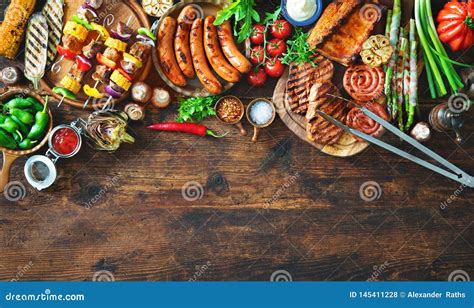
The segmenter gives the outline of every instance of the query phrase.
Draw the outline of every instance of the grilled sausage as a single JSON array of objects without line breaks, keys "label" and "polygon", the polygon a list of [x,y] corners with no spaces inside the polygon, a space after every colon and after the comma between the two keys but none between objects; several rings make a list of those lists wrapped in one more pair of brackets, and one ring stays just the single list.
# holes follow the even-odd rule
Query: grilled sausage
[{"label": "grilled sausage", "polygon": [[189,78],[194,78],[195,75],[193,66],[192,61],[189,42],[191,26],[193,22],[199,14],[196,11],[196,7],[192,5],[187,5],[182,11],[179,16],[177,20],[177,30],[175,35],[174,44],[176,58],[179,66],[184,75]]},{"label": "grilled sausage", "polygon": [[161,67],[164,73],[169,80],[174,84],[178,86],[182,87],[186,86],[187,82],[185,77],[181,71],[176,60],[173,49],[173,39],[176,28],[177,23],[175,19],[168,16],[162,22],[159,29],[158,34],[158,53]]},{"label": "grilled sausage", "polygon": [[204,25],[204,46],[207,57],[211,65],[214,70],[220,77],[229,82],[235,83],[240,81],[241,77],[239,71],[234,68],[227,60],[221,50],[218,39],[216,26],[214,26],[215,16],[209,16],[205,18]]},{"label": "grilled sausage", "polygon": [[252,66],[250,62],[239,50],[234,40],[230,23],[227,21],[221,25],[217,27],[218,33],[218,37],[223,51],[226,57],[229,61],[239,72],[243,74],[247,73],[251,70]]},{"label": "grilled sausage", "polygon": [[191,52],[194,66],[196,74],[203,85],[211,94],[217,94],[221,93],[223,89],[221,84],[217,78],[213,73],[208,65],[203,44],[203,19],[196,19],[192,25],[190,43]]}]

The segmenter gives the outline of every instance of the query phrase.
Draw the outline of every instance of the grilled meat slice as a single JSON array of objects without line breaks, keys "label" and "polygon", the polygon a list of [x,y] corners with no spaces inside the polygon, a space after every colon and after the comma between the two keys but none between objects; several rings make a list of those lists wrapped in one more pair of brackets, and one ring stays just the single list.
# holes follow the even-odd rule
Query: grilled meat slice
[{"label": "grilled meat slice", "polygon": [[316,24],[310,32],[308,39],[308,43],[312,46],[316,46],[323,42],[329,35],[335,31],[338,26],[342,23],[344,19],[348,17],[351,12],[361,3],[361,0],[335,0],[327,6],[322,15]]},{"label": "grilled meat slice", "polygon": [[98,40],[91,40],[90,43],[85,46],[84,46],[82,50],[85,57],[89,59],[94,59],[99,52],[100,52],[104,45],[104,44],[102,41]]},{"label": "grilled meat slice", "polygon": [[[340,96],[339,90],[330,82],[327,82],[322,85],[314,85],[317,87],[312,87],[310,97],[311,99],[306,116],[307,124],[307,135],[308,139],[314,142],[325,145],[331,145],[337,143],[343,134],[343,130],[321,117],[316,111],[319,110],[340,121],[343,122],[345,117],[345,102],[341,99],[335,96]],[[332,94],[333,96],[330,96],[326,94]]]},{"label": "grilled meat slice", "polygon": [[310,91],[315,85],[322,85],[331,80],[334,72],[334,67],[331,61],[319,55],[314,60],[317,66],[313,66],[309,63],[305,63],[304,65],[300,65],[292,64],[290,67],[290,72],[287,83],[285,98],[292,111],[298,114],[305,115],[308,108]]},{"label": "grilled meat slice", "polygon": [[382,10],[379,5],[372,3],[368,3],[357,9],[350,15],[346,22],[341,26],[325,41],[319,46],[319,52],[330,59],[335,61],[343,65],[347,66],[352,63],[356,56],[360,53],[363,44],[368,38],[372,32],[376,24],[380,19],[382,15]]}]

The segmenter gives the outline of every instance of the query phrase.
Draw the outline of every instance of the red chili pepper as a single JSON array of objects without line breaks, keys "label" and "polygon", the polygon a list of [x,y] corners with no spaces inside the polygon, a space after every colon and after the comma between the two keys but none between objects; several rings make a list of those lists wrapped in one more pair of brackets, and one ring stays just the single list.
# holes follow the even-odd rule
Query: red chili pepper
[{"label": "red chili pepper", "polygon": [[75,58],[77,54],[75,52],[60,45],[57,45],[57,50],[60,55],[68,59],[75,59]]},{"label": "red chili pepper", "polygon": [[203,125],[191,123],[164,122],[162,123],[158,123],[151,125],[146,128],[159,131],[171,131],[188,133],[196,135],[203,137],[207,136],[211,136],[217,138],[224,137],[227,133],[223,135],[218,135],[214,133],[214,132]]},{"label": "red chili pepper", "polygon": [[81,55],[78,55],[76,59],[77,67],[79,71],[84,72],[89,71],[92,67],[92,63],[85,57]]},{"label": "red chili pepper", "polygon": [[117,69],[120,74],[124,76],[127,80],[132,81],[133,81],[133,77],[127,73],[121,68],[119,68]]},{"label": "red chili pepper", "polygon": [[109,68],[111,69],[115,69],[116,65],[116,63],[102,55],[101,53],[98,53],[96,56],[97,59],[100,64],[104,65]]}]

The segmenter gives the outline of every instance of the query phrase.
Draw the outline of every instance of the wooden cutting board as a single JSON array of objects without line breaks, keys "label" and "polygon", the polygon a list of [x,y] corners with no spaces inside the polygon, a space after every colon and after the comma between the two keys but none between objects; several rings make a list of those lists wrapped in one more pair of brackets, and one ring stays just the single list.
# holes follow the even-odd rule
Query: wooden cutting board
[{"label": "wooden cutting board", "polygon": [[[104,0],[102,7],[98,11],[99,16],[103,24],[109,31],[116,28],[119,21],[126,22],[130,17],[130,28],[137,29],[140,27],[150,28],[150,23],[148,17],[143,10],[140,4],[135,1]],[[48,71],[42,80],[41,84],[42,88],[51,93],[58,101],[62,98],[51,91],[56,86],[60,86],[60,81],[68,72],[74,61],[64,59],[61,63],[61,70],[57,72]],[[65,0],[63,23],[64,23],[76,14],[77,9],[82,5],[83,1]],[[146,79],[153,65],[150,56],[134,81],[142,81]],[[77,108],[82,108],[87,96],[81,91],[77,96],[76,100],[65,99],[64,102]],[[82,85],[88,84],[92,87],[95,83],[91,76],[95,69],[95,64],[94,67],[85,77]],[[88,105],[89,109],[96,108],[94,109],[102,108],[108,99],[102,99]],[[128,92],[119,99],[114,102],[119,103],[128,98]],[[103,90],[101,85],[98,90]],[[57,55],[56,60],[60,59]]]},{"label": "wooden cutting board", "polygon": [[290,107],[285,100],[287,79],[289,74],[289,69],[287,68],[283,76],[279,80],[274,90],[273,100],[276,110],[280,118],[287,127],[300,138],[320,150],[326,154],[338,157],[349,157],[360,153],[370,145],[365,142],[359,142],[349,134],[346,132],[337,144],[330,146],[326,146],[311,141],[307,138],[306,125],[306,121],[305,117],[292,112]]},{"label": "wooden cutting board", "polygon": [[[273,101],[280,117],[284,124],[300,138],[328,155],[339,157],[348,157],[356,155],[365,150],[369,145],[369,143],[357,141],[353,136],[345,132],[341,139],[337,144],[330,146],[326,146],[311,141],[307,138],[305,117],[293,113],[285,100],[285,93],[289,70],[289,68],[279,80],[274,91]],[[406,24],[411,17],[414,4],[414,0],[403,0],[402,3],[403,12],[402,23]],[[342,81],[346,68],[334,62],[335,69],[333,82],[338,88],[342,88]],[[386,9],[382,17],[372,34],[382,33],[384,32],[386,21]],[[387,10],[393,8],[393,0],[380,0],[378,2],[386,7]],[[326,4],[331,1],[325,1]],[[341,92],[346,93],[343,89]],[[346,95],[343,96],[351,98]]]}]

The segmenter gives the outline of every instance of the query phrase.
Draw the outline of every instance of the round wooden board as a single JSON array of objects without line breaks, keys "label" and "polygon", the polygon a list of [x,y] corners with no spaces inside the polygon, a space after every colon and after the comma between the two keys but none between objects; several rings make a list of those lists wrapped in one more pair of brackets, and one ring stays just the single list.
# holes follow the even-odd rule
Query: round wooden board
[{"label": "round wooden board", "polygon": [[349,157],[360,153],[366,149],[369,145],[369,143],[357,141],[352,135],[345,133],[338,143],[331,146],[325,146],[311,141],[307,138],[306,125],[306,120],[303,116],[293,113],[290,108],[285,99],[287,81],[289,73],[288,67],[285,72],[276,85],[273,97],[273,101],[278,114],[285,125],[301,139],[307,142],[324,153],[332,156],[341,157]]},{"label": "round wooden board", "polygon": [[[227,0],[183,0],[174,5],[159,21],[163,20],[167,15],[177,19],[183,8],[187,5],[195,5],[203,11],[199,14],[198,18],[204,18],[207,16],[216,16],[217,14],[228,2]],[[209,96],[211,95],[202,85],[198,78],[191,79],[187,79],[188,83],[185,87],[180,87],[175,85],[166,77],[161,68],[157,50],[156,47],[153,52],[153,59],[154,65],[161,79],[172,89],[179,94],[186,96]],[[223,93],[231,89],[235,84],[227,82],[215,74],[223,86]],[[241,44],[240,48],[241,52],[246,53],[250,48],[250,42],[248,39],[246,42]],[[156,29],[159,29],[161,23],[159,23]]]},{"label": "round wooden board", "polygon": [[[107,19],[106,29],[115,29],[119,21],[127,22],[131,15],[130,24],[131,29],[137,29],[140,27],[150,28],[150,23],[148,17],[142,8],[140,4],[135,1],[104,0],[102,7],[98,11],[99,16],[102,20]],[[59,85],[61,79],[66,75],[73,63],[74,62],[66,59],[61,62],[61,69],[57,74],[49,70],[41,82],[41,87],[52,94],[58,101],[62,97],[52,92],[52,88]],[[78,8],[82,5],[83,1],[79,1],[65,0],[64,15],[63,21],[65,22],[75,15]],[[81,91],[77,96],[77,100],[64,99],[65,103],[78,108],[82,108],[87,96]],[[144,81],[147,77],[152,67],[152,62],[149,58],[134,81]],[[89,104],[87,108],[92,109],[102,108],[106,104],[107,99],[102,99],[93,104]],[[88,84],[92,87],[95,83],[91,76],[96,66],[85,76],[83,84]],[[119,99],[113,102],[120,103],[129,97],[129,91]],[[103,90],[102,86],[98,89]]]}]

